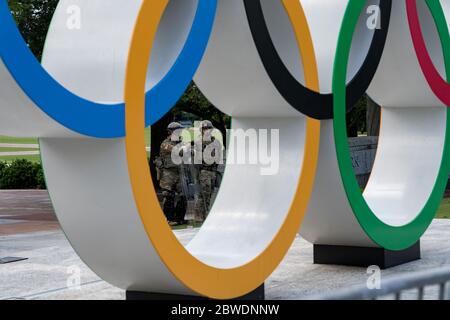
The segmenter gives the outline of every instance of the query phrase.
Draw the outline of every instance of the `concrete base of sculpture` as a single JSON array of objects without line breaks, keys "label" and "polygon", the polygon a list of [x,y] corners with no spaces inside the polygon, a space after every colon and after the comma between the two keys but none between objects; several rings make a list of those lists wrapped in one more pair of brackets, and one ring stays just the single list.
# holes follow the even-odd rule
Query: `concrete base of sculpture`
[{"label": "concrete base of sculpture", "polygon": [[347,266],[368,267],[374,265],[378,266],[382,269],[387,269],[410,262],[421,259],[420,241],[413,246],[405,250],[399,251],[392,251],[381,248],[358,247],[346,246],[320,245],[314,245],[314,264],[341,265]]},{"label": "concrete base of sculpture", "polygon": [[[165,300],[211,300],[202,296],[183,295],[160,293],[143,292],[135,291],[126,291],[126,300],[133,300],[137,301],[146,300],[154,300],[158,301]],[[244,296],[232,300],[265,300],[265,288],[264,284],[259,287],[253,291]]]}]

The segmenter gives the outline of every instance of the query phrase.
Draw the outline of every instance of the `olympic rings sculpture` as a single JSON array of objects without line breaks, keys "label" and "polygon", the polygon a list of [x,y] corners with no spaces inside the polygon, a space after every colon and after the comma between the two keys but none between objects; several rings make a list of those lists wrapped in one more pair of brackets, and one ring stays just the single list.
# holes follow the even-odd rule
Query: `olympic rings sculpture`
[{"label": "olympic rings sculpture", "polygon": [[[124,289],[165,293],[194,294],[220,299],[242,296],[260,286],[278,266],[298,233],[314,244],[344,245],[404,250],[418,242],[435,215],[450,171],[449,82],[443,79],[450,75],[449,1],[383,0],[354,0],[330,2],[323,0],[134,0],[61,0],[52,20],[41,65],[35,60],[19,33],[4,0],[0,4],[0,134],[40,137],[42,159],[50,195],[61,226],[75,250],[91,269],[108,282]],[[173,107],[192,79],[215,106],[233,117],[233,127],[245,130],[251,128],[280,130],[280,172],[273,176],[261,176],[258,165],[228,166],[220,192],[205,223],[188,245],[184,247],[168,226],[159,204],[148,168],[143,128],[154,123]],[[346,133],[346,113],[366,91],[383,109],[379,148],[370,182],[362,195],[353,173]],[[74,30],[66,27],[68,7],[81,7],[83,27]],[[378,29],[369,29],[366,24],[367,14],[374,6],[380,10]]]}]

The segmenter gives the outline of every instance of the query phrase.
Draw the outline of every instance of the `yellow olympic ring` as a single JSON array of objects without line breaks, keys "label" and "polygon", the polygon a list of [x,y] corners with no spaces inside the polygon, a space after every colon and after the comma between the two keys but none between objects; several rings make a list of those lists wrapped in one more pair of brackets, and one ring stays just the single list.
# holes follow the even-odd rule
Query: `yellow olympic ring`
[{"label": "yellow olympic ring", "polygon": [[[162,260],[177,279],[195,292],[212,298],[221,299],[233,298],[244,295],[260,286],[275,269],[284,257],[295,237],[305,214],[310,196],[312,192],[319,150],[320,121],[307,119],[306,138],[303,167],[294,199],[284,222],[273,240],[258,257],[246,264],[232,269],[221,269],[210,266],[193,257],[177,239],[167,224],[159,204],[148,168],[147,155],[145,151],[144,130],[145,108],[145,83],[148,64],[152,49],[152,42],[155,37],[158,24],[169,0],[144,0],[135,28],[130,49],[125,85],[126,125],[126,152],[131,183],[136,204],[147,235]],[[294,0],[283,0],[285,6],[296,6],[296,20],[302,33],[297,33],[301,54],[305,68],[305,77],[307,86],[319,92],[318,77],[314,51],[305,16],[298,2]]]}]

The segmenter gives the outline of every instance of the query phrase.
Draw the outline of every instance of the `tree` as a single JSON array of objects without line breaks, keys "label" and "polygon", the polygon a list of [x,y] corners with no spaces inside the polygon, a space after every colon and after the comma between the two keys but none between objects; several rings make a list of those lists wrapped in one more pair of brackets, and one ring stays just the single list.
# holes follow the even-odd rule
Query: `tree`
[{"label": "tree", "polygon": [[371,98],[366,95],[364,95],[347,115],[347,128],[349,137],[357,137],[358,132],[365,133],[369,136],[378,136],[379,134],[381,118],[381,107],[374,102]]},{"label": "tree", "polygon": [[229,116],[221,112],[211,104],[194,83],[191,84],[185,93],[180,99],[173,111],[175,116],[183,112],[187,112],[192,114],[202,119],[202,120],[206,119],[211,121],[216,128],[221,131],[224,137],[226,137],[226,128],[230,128],[231,119]]},{"label": "tree", "polygon": [[370,136],[378,136],[380,132],[381,118],[381,107],[374,102],[373,100],[368,97],[367,102],[367,135]]},{"label": "tree", "polygon": [[23,36],[29,47],[39,61],[41,58],[47,32],[54,12],[59,1],[57,0],[8,0],[9,7]]},{"label": "tree", "polygon": [[347,113],[347,132],[349,137],[357,137],[359,132],[366,132],[366,121],[367,99],[365,95],[364,95],[351,110],[351,111]]}]

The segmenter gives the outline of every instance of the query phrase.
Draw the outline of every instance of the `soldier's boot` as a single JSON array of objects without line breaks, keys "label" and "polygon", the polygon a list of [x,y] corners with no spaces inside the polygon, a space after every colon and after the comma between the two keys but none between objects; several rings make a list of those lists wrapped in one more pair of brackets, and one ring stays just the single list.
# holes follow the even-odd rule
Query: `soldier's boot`
[{"label": "soldier's boot", "polygon": [[186,202],[185,198],[180,194],[182,193],[177,193],[176,197],[175,195],[176,200],[174,204],[174,218],[173,222],[174,222],[179,225],[183,225],[185,222],[185,218],[184,220],[186,209]]},{"label": "soldier's boot", "polygon": [[164,203],[163,210],[166,217],[166,218],[169,222],[174,221],[175,215],[174,217],[175,209],[175,195],[173,191],[167,190],[163,190]]}]

